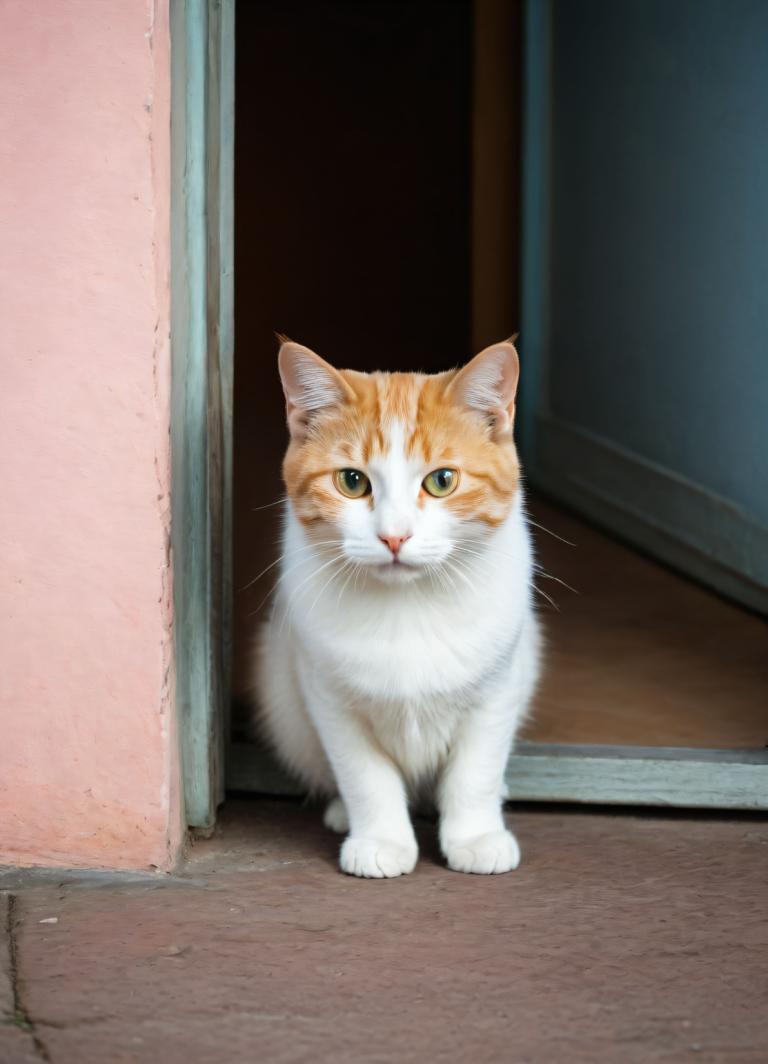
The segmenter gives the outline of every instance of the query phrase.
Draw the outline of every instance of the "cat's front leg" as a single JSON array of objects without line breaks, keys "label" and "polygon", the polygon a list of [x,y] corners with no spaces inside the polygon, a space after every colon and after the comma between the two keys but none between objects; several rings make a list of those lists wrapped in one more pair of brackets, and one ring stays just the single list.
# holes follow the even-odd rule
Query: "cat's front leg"
[{"label": "cat's front leg", "polygon": [[521,852],[514,836],[506,827],[502,813],[504,773],[520,711],[510,704],[509,691],[497,692],[463,719],[438,786],[438,801],[440,816],[440,845],[450,868],[457,871],[481,874],[503,873],[517,868]]},{"label": "cat's front leg", "polygon": [[345,873],[368,878],[388,878],[410,873],[416,865],[418,849],[408,810],[407,795],[403,779],[395,765],[375,742],[364,722],[356,714],[347,711],[329,694],[320,694],[315,687],[310,705],[313,719],[334,772],[349,824],[349,833],[341,847],[340,866]]},{"label": "cat's front leg", "polygon": [[372,878],[393,877],[411,872],[416,864],[418,849],[408,810],[406,789],[402,778],[393,763],[373,744],[357,719],[350,717],[342,727],[335,729],[327,747],[349,822],[349,834],[342,845],[340,855],[340,868],[348,874]]}]

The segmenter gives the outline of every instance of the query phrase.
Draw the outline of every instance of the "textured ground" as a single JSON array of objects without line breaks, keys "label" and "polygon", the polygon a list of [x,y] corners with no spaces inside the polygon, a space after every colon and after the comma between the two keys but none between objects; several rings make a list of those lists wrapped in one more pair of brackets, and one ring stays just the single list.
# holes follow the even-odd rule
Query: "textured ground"
[{"label": "textured ground", "polygon": [[6,873],[0,880],[5,939],[0,942],[0,1055],[3,1064],[49,1060],[59,1064],[130,1062],[326,1061],[513,1062],[766,1062],[768,1058],[768,823],[760,819],[525,809],[511,814],[523,851],[523,864],[517,873],[489,879],[447,872],[433,850],[433,825],[422,822],[423,855],[414,876],[392,881],[356,881],[335,872],[336,840],[321,828],[319,812],[288,801],[229,802],[215,838],[196,844],[178,877],[112,877],[60,873]]}]

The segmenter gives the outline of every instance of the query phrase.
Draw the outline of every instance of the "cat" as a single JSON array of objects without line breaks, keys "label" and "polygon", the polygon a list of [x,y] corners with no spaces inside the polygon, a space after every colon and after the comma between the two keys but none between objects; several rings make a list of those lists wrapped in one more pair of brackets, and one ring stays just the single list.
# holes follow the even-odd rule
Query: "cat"
[{"label": "cat", "polygon": [[287,492],[280,573],[272,615],[260,633],[256,659],[256,681],[264,730],[279,758],[315,794],[329,797],[325,825],[347,836],[340,849],[340,869],[357,877],[393,877],[413,871],[418,854],[408,801],[429,787],[439,813],[439,842],[450,869],[471,873],[504,873],[519,865],[519,847],[502,816],[504,771],[515,733],[525,715],[539,672],[539,631],[531,599],[533,560],[513,431],[518,356],[510,340],[488,347],[461,369],[435,374],[339,371],[303,345],[284,339],[278,355],[290,439],[282,470]]}]

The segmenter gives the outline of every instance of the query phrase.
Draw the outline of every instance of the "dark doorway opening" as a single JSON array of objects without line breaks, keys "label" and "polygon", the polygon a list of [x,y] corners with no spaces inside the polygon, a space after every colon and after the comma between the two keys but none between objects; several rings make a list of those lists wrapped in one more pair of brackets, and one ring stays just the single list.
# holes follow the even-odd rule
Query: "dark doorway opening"
[{"label": "dark doorway opening", "polygon": [[[277,375],[275,331],[284,332],[341,366],[363,370],[439,370],[462,362],[472,354],[473,138],[475,19],[475,6],[467,0],[424,3],[275,2],[242,2],[237,6],[235,180],[236,341],[234,428],[234,692],[236,703],[247,697],[249,649],[260,606],[271,587],[269,576],[242,590],[276,555],[279,530],[280,465],[286,439],[282,395]],[[505,94],[504,107],[519,108],[518,74],[510,71],[515,104]],[[517,325],[514,305],[509,312],[509,332]],[[513,4],[515,32],[519,14]]]},{"label": "dark doorway opening", "polygon": [[[666,560],[658,538],[644,539],[642,518],[654,500],[624,512],[588,506],[588,492],[569,490],[564,467],[575,460],[568,448],[556,448],[564,426],[551,425],[550,368],[565,365],[576,375],[588,365],[593,346],[549,342],[560,303],[551,300],[549,261],[581,217],[579,205],[555,203],[548,180],[550,157],[562,161],[563,136],[552,146],[552,118],[570,97],[551,72],[570,52],[551,53],[550,29],[539,5],[523,6],[506,0],[453,0],[443,3],[241,2],[237,7],[235,404],[234,415],[234,712],[228,776],[231,788],[279,792],[289,786],[250,741],[249,660],[254,631],[269,607],[278,550],[282,459],[286,438],[274,332],[284,332],[343,368],[435,371],[458,364],[487,344],[523,327],[520,419],[539,428],[525,433],[524,467],[534,493],[528,495],[540,563],[537,589],[548,639],[548,669],[509,778],[514,797],[752,807],[751,769],[763,770],[764,698],[761,621],[609,538],[611,532]],[[594,136],[582,138],[597,167],[605,162],[599,135],[602,110],[585,107],[577,114]],[[603,319],[601,271],[588,278],[575,269],[569,274],[598,305],[590,320],[598,334]],[[582,442],[576,486],[608,468]],[[547,495],[608,529],[606,537],[545,500]],[[520,150],[523,34],[525,38],[525,151]],[[580,144],[557,186],[562,189],[583,163]],[[521,245],[525,256],[525,321],[520,312]],[[651,427],[658,416],[654,404],[647,403],[636,412]],[[627,356],[619,344],[609,370],[620,374]],[[635,263],[633,243],[622,244],[622,265]],[[645,91],[654,90],[656,74],[642,66]],[[589,431],[600,427],[594,411],[582,411]],[[631,148],[633,124],[613,152]],[[525,171],[524,212],[520,194],[521,161]],[[621,482],[643,487],[636,471]],[[605,787],[601,757],[612,769]],[[544,460],[557,452],[553,470]],[[558,537],[579,543],[575,551]]]}]

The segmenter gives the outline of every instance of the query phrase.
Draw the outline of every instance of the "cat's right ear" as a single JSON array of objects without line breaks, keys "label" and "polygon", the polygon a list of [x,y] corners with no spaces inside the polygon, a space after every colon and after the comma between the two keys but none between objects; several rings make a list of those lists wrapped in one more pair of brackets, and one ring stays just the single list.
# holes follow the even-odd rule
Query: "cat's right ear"
[{"label": "cat's right ear", "polygon": [[292,437],[302,439],[306,437],[312,420],[319,412],[348,401],[353,395],[352,391],[336,369],[308,348],[291,341],[286,341],[281,344],[278,356],[279,371],[286,400],[286,411],[289,430]]}]

